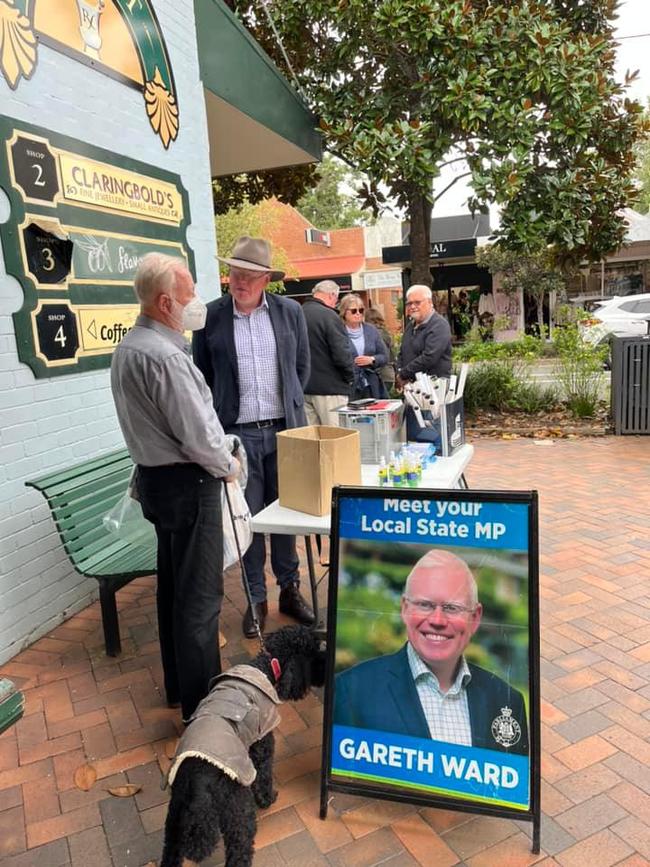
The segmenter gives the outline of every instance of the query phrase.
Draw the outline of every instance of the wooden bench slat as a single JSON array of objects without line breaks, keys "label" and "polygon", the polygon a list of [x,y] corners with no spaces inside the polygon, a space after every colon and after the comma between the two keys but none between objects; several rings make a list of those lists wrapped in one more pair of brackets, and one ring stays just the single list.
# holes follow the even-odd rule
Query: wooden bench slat
[{"label": "wooden bench slat", "polygon": [[156,575],[156,552],[143,549],[125,549],[107,562],[100,564],[96,567],[97,574],[91,577],[117,577],[126,573],[138,573],[132,577],[147,575]]},{"label": "wooden bench slat", "polygon": [[94,491],[103,489],[112,482],[119,482],[126,486],[133,467],[117,467],[113,466],[108,468],[102,473],[96,471],[88,477],[76,476],[67,483],[63,482],[52,485],[42,491],[49,499],[55,502],[75,501],[83,498]]},{"label": "wooden bench slat", "polygon": [[109,469],[113,464],[120,463],[132,467],[132,462],[125,448],[104,455],[106,456],[93,459],[36,479],[27,481],[25,485],[41,490],[47,489],[49,487],[72,480],[79,476],[87,475],[97,469]]},{"label": "wooden bench slat", "polygon": [[50,507],[55,517],[65,532],[73,532],[77,525],[104,515],[115,505],[125,492],[127,480],[123,480],[118,483],[112,484],[101,492],[96,491],[77,501],[70,502],[50,501]]},{"label": "wooden bench slat", "polygon": [[101,551],[79,557],[78,561],[80,570],[85,574],[94,577],[105,575],[116,575],[126,572],[130,572],[133,568],[142,569],[149,569],[148,575],[155,572],[156,557],[153,549],[148,552],[148,556],[141,556],[135,547],[124,543],[119,541],[111,545],[108,553]]}]

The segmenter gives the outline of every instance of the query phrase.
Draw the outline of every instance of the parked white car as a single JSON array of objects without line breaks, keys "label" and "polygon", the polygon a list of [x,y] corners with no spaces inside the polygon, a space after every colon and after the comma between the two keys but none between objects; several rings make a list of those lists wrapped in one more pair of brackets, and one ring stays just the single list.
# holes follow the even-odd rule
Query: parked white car
[{"label": "parked white car", "polygon": [[585,341],[595,345],[604,341],[611,335],[620,336],[627,336],[644,335],[648,333],[648,324],[650,320],[650,293],[629,296],[615,296],[611,298],[601,300],[588,319],[584,319],[580,324],[581,333]]}]

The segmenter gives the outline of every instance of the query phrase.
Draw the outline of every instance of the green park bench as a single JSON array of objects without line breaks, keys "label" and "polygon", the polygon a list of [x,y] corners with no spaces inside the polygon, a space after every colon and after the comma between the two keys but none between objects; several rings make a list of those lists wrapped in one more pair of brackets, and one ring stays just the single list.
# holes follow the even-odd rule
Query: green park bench
[{"label": "green park bench", "polygon": [[147,545],[120,537],[106,529],[102,519],[125,493],[134,466],[126,449],[122,449],[25,483],[41,492],[47,501],[65,550],[74,568],[82,575],[96,579],[98,583],[106,652],[110,656],[118,655],[121,649],[115,593],[134,578],[156,574],[156,548],[154,539]]},{"label": "green park bench", "polygon": [[9,679],[0,678],[0,734],[2,733],[19,720],[23,716],[25,699],[23,693],[16,689],[13,683]]}]

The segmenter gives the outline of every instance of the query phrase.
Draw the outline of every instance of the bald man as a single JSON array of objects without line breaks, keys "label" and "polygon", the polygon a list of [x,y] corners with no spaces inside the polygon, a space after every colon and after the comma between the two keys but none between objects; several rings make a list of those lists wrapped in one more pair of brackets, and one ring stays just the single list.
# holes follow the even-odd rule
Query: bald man
[{"label": "bald man", "polygon": [[433,739],[444,742],[527,755],[529,747],[525,707],[522,694],[496,675],[466,661],[464,652],[481,623],[482,611],[473,574],[464,561],[449,551],[431,550],[416,563],[407,579],[401,601],[401,617],[406,628],[407,642],[397,653],[365,661],[336,676],[334,724]]}]

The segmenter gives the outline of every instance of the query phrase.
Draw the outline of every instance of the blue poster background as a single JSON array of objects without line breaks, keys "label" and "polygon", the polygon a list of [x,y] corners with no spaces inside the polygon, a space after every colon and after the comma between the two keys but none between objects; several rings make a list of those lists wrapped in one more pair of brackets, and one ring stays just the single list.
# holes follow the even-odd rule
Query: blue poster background
[{"label": "blue poster background", "polygon": [[339,538],[416,543],[431,543],[448,546],[508,549],[514,551],[528,551],[528,505],[519,503],[465,502],[446,500],[401,498],[398,491],[393,495],[382,498],[342,498],[340,504]]},{"label": "blue poster background", "polygon": [[333,775],[344,775],[375,783],[409,787],[425,792],[523,810],[527,810],[530,804],[529,783],[529,757],[425,739],[334,724],[333,731],[331,770]]}]

